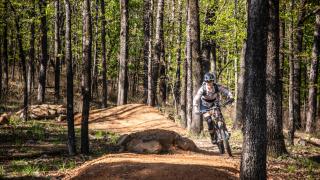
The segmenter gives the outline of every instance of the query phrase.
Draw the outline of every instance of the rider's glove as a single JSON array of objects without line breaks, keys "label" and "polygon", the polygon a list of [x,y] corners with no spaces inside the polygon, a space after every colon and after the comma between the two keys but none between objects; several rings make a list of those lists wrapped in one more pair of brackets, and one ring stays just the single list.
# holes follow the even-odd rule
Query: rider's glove
[{"label": "rider's glove", "polygon": [[199,106],[193,106],[193,107],[195,114],[200,114],[201,113],[200,110]]}]

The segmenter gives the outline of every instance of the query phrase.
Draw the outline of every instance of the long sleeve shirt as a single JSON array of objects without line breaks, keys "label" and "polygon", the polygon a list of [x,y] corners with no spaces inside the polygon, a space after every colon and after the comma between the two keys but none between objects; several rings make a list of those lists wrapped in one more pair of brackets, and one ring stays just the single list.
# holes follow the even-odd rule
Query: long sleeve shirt
[{"label": "long sleeve shirt", "polygon": [[204,106],[208,107],[212,107],[214,104],[216,102],[220,100],[220,93],[225,96],[229,98],[233,98],[232,94],[231,93],[227,88],[223,86],[215,83],[211,91],[209,91],[206,83],[203,83],[203,84],[199,89],[193,100],[193,106],[195,106],[198,108],[200,107],[200,103]]}]

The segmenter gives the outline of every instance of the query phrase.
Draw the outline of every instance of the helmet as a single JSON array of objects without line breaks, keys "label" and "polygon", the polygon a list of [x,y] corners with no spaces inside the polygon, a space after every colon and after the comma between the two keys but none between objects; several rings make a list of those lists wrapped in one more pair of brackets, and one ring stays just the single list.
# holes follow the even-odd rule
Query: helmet
[{"label": "helmet", "polygon": [[205,74],[204,77],[204,81],[207,82],[211,81],[216,82],[216,78],[214,74],[213,73],[209,73],[209,72]]}]

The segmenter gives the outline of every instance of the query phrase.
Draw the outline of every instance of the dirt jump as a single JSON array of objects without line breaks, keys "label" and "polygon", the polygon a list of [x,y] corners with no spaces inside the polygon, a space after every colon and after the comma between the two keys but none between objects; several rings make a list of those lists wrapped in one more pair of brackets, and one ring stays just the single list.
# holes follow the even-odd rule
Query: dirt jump
[{"label": "dirt jump", "polygon": [[[89,121],[89,129],[100,130],[104,130],[118,133],[122,135],[119,143],[124,149],[119,153],[105,155],[99,158],[86,163],[72,171],[66,174],[65,179],[239,179],[239,171],[240,157],[237,152],[232,158],[225,155],[220,155],[215,147],[209,143],[209,139],[191,139],[187,137],[187,131],[171,120],[168,119],[155,108],[139,104],[131,104],[107,109],[94,110],[90,112]],[[80,126],[81,120],[81,115],[75,116],[75,124]]]}]

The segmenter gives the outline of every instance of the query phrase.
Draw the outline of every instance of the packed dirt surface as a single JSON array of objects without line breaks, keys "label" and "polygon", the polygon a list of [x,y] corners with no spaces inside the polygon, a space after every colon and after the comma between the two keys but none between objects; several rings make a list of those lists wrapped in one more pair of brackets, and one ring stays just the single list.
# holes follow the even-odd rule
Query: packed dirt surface
[{"label": "packed dirt surface", "polygon": [[[152,107],[141,104],[130,104],[128,105],[118,106],[113,108],[107,109],[102,109],[94,110],[90,111],[89,122],[89,128],[97,130],[105,130],[115,132],[121,134],[127,134],[145,130],[154,129],[163,129],[177,132],[181,135],[186,135],[187,133],[184,129],[180,127],[174,122],[168,119],[164,116],[156,109]],[[75,124],[80,126],[82,116],[79,114],[75,116]]]},{"label": "packed dirt surface", "polygon": [[[194,141],[201,150],[196,152],[184,151],[177,151],[168,154],[144,154],[126,153],[110,154],[91,161],[66,174],[65,179],[238,179],[239,175],[239,167],[240,157],[238,152],[231,159],[226,155],[220,155],[215,147],[209,143],[209,139],[199,139]],[[183,136],[187,136],[187,131],[179,126],[173,121],[168,119],[157,110],[155,108],[139,104],[132,104],[106,109],[94,110],[90,112],[89,123],[89,129],[101,130],[105,130],[123,134],[127,134],[154,129],[173,131]],[[81,125],[81,115],[75,116],[75,125]]]}]

